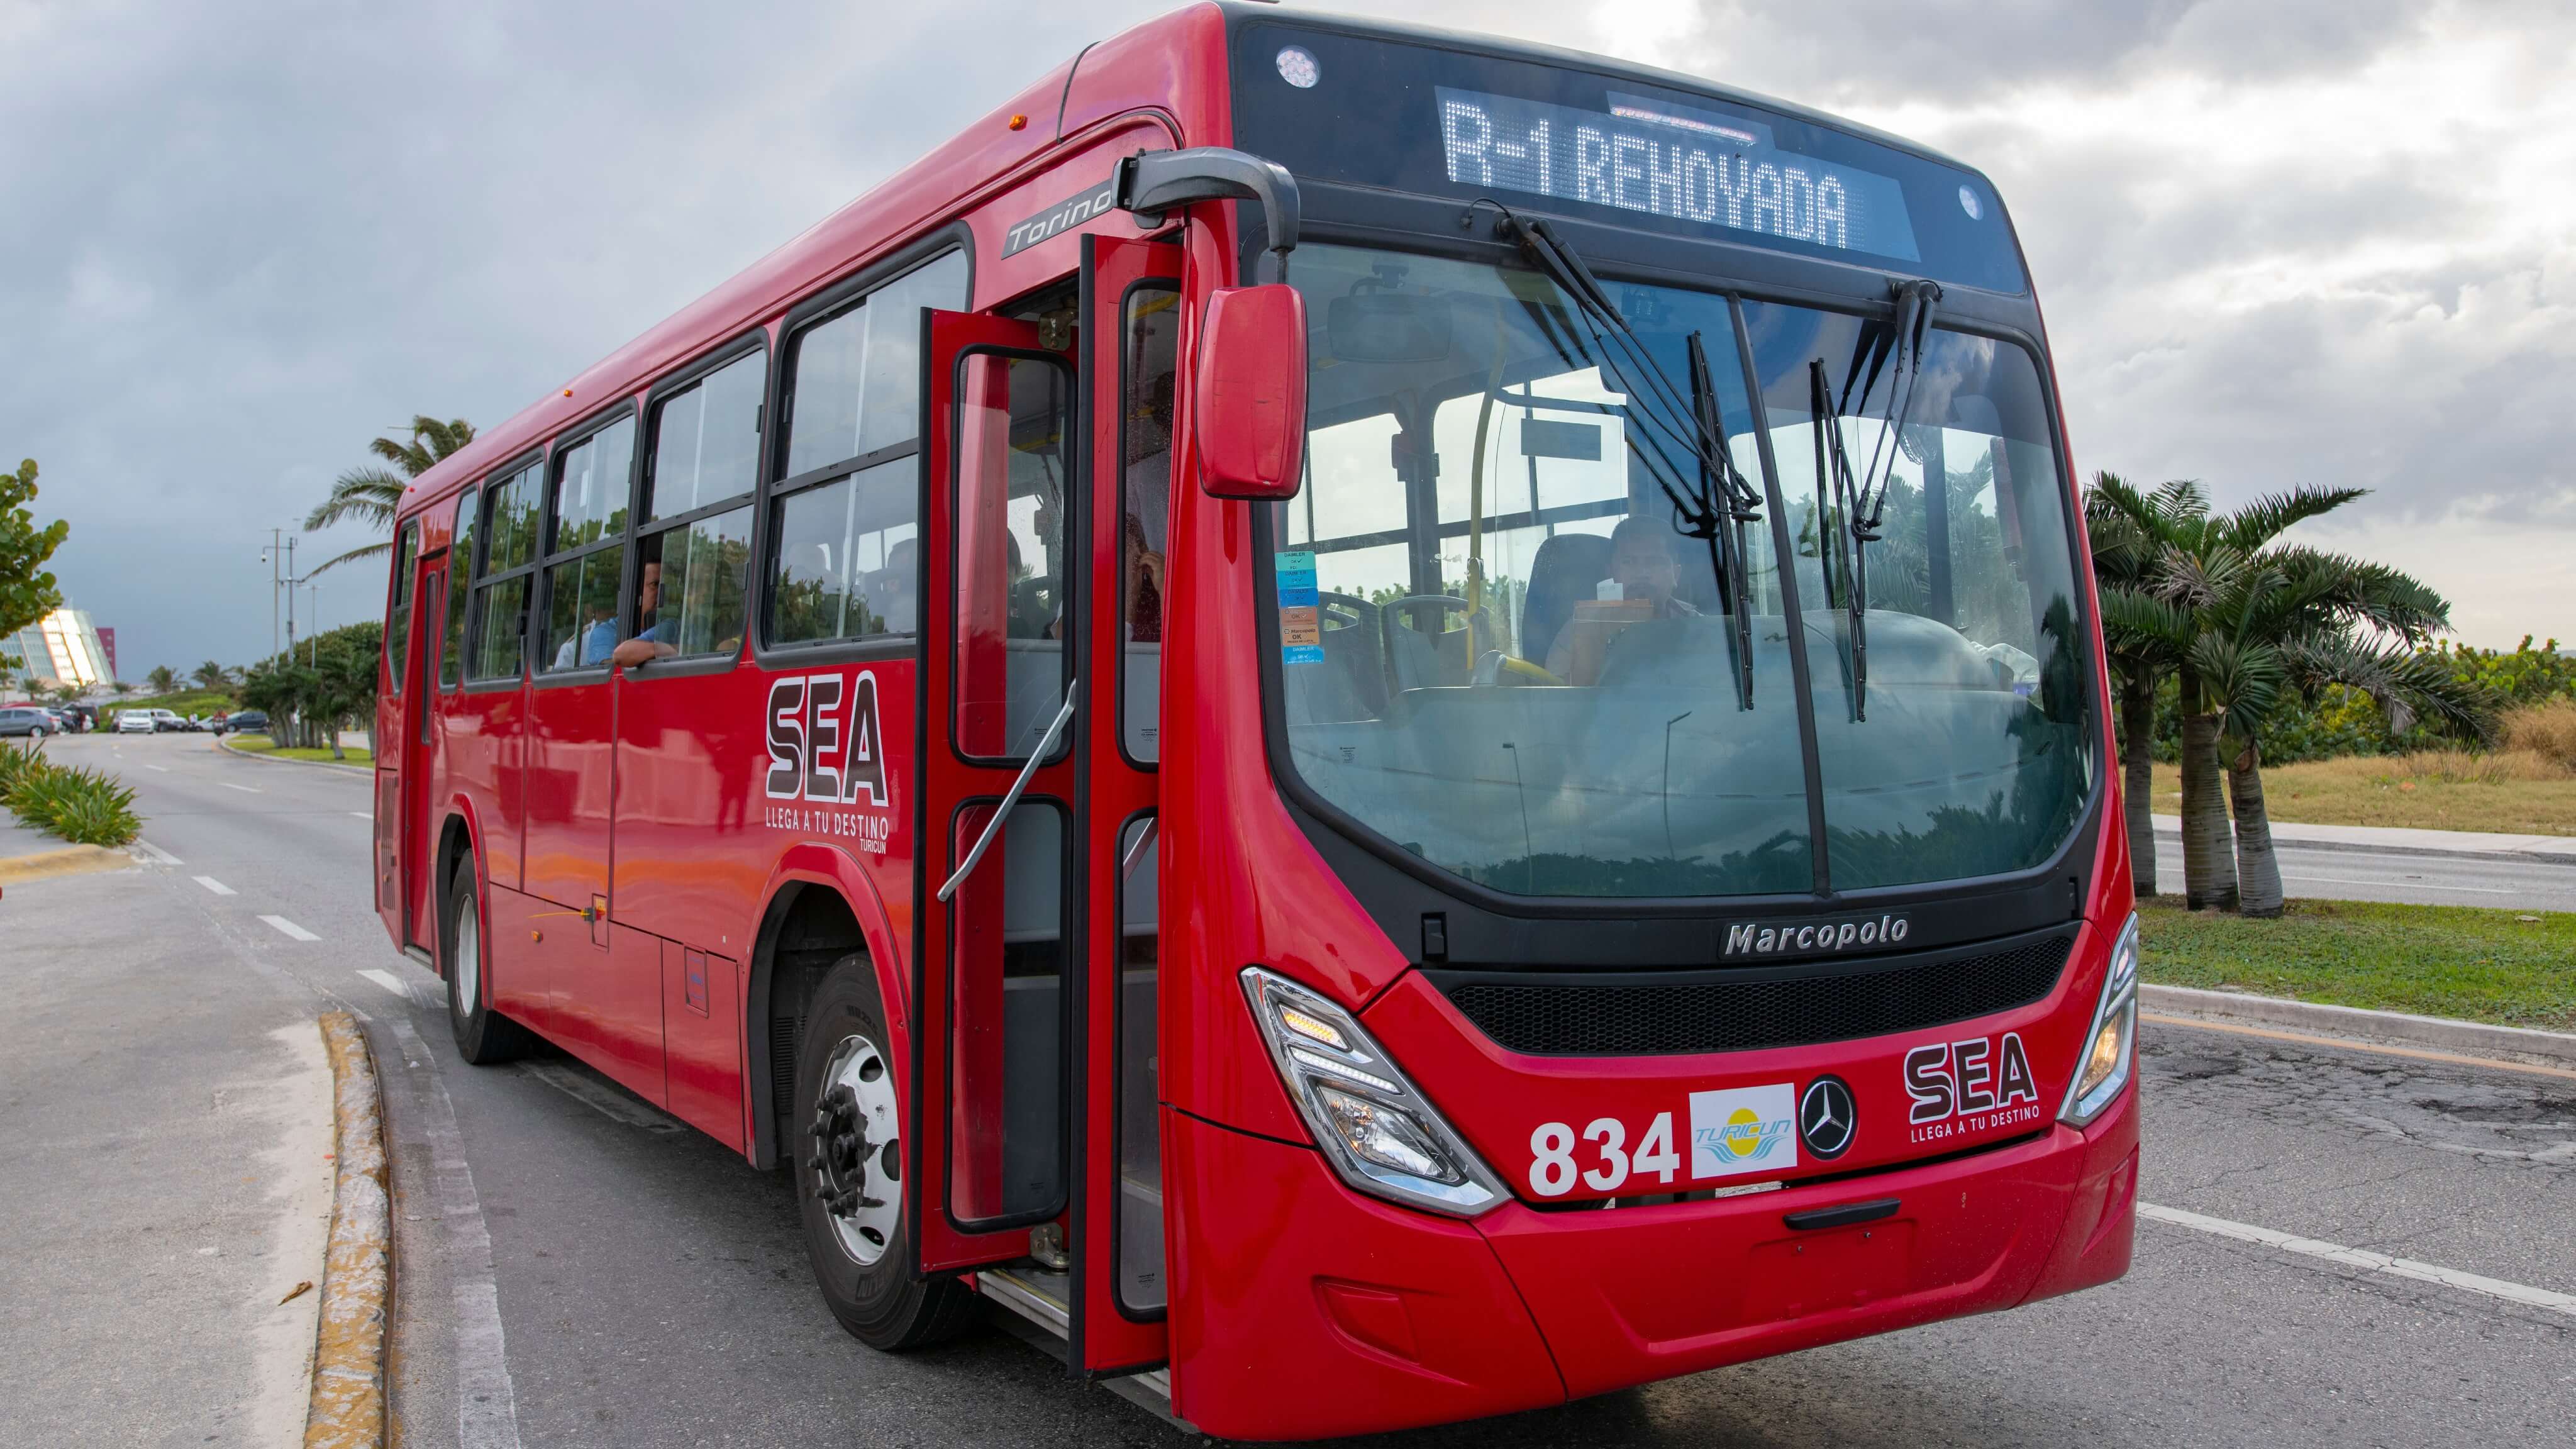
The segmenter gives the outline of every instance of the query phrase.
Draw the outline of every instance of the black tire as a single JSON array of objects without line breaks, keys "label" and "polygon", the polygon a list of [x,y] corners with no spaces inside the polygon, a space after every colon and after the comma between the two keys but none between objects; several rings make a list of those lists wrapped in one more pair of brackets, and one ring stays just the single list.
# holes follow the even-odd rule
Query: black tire
[{"label": "black tire", "polygon": [[451,1029],[459,1054],[467,1063],[479,1066],[505,1063],[527,1054],[534,1044],[534,1036],[523,1026],[492,1007],[488,943],[481,929],[476,871],[470,859],[459,866],[447,894],[440,937]]},{"label": "black tire", "polygon": [[[793,1175],[809,1254],[824,1301],[845,1330],[872,1347],[892,1353],[921,1348],[952,1338],[977,1321],[975,1297],[952,1278],[916,1280],[903,1200],[900,1133],[909,1126],[895,1093],[884,1015],[870,962],[860,953],[836,962],[812,999],[797,1061],[796,1088],[786,1150],[794,1159]],[[876,1073],[863,1083],[880,1104],[897,1101],[890,1111],[869,1112],[852,1095],[873,1062]],[[891,1181],[899,1190],[891,1196],[865,1197]]]}]

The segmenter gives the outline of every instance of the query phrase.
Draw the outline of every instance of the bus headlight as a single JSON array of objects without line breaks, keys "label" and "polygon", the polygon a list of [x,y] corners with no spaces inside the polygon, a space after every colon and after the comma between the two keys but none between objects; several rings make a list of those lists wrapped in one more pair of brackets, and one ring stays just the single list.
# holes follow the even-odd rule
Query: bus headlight
[{"label": "bus headlight", "polygon": [[1249,966],[1240,976],[1254,1018],[1277,1069],[1308,1128],[1340,1176],[1355,1189],[1410,1206],[1462,1217],[1478,1215],[1506,1198],[1503,1186],[1348,1012],[1278,974]]},{"label": "bus headlight", "polygon": [[2061,1112],[2061,1121],[2078,1128],[2089,1124],[2114,1102],[2130,1080],[2134,1067],[2140,929],[2138,916],[2132,912],[2115,943],[2106,977],[2080,1060]]}]

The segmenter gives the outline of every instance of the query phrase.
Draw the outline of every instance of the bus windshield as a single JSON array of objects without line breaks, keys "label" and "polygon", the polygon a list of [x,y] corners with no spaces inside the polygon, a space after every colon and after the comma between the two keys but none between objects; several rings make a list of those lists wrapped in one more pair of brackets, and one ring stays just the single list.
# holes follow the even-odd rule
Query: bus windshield
[{"label": "bus windshield", "polygon": [[[1275,650],[1290,767],[1319,803],[1427,863],[1496,891],[1533,896],[1710,896],[1835,891],[2013,873],[2045,863],[2070,832],[2095,782],[2094,731],[2063,486],[2035,363],[2018,345],[1933,330],[1901,429],[1888,432],[1888,379],[1871,377],[1871,336],[1885,321],[1679,289],[1608,282],[1609,295],[1666,378],[1687,378],[1696,334],[1728,454],[1761,501],[1728,548],[1679,528],[1672,500],[1701,486],[1701,461],[1640,367],[1604,342],[1551,280],[1530,270],[1360,248],[1306,246],[1290,270],[1312,318],[1308,469],[1299,495],[1272,507],[1267,649]],[[1887,502],[1860,543],[1827,471],[1835,434],[1849,457],[1881,456]],[[1789,620],[1800,621],[1807,689],[1792,658]],[[1821,370],[1833,428],[1812,407]]]}]

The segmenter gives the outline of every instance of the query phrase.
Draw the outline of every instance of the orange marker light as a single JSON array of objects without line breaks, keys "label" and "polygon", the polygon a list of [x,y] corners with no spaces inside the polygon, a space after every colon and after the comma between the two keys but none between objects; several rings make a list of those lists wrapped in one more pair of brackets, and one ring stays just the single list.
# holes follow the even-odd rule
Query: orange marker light
[{"label": "orange marker light", "polygon": [[1008,120],[1008,130],[1017,131],[1024,129],[1027,123],[1027,117],[1022,114],[1014,114]]}]

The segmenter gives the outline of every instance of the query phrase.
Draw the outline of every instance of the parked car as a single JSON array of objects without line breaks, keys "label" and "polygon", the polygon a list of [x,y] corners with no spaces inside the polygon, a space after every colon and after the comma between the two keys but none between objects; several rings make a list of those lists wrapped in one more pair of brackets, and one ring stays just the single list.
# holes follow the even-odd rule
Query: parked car
[{"label": "parked car", "polygon": [[154,719],[152,710],[135,708],[121,711],[117,716],[116,733],[153,733],[158,731],[158,722]]},{"label": "parked car", "polygon": [[269,727],[269,720],[264,711],[253,709],[234,712],[216,722],[215,729],[218,734],[229,732],[266,732]]},{"label": "parked car", "polygon": [[155,708],[148,711],[154,722],[154,732],[185,732],[190,728],[185,718],[166,708]]},{"label": "parked car", "polygon": [[48,711],[36,706],[14,706],[0,710],[0,737],[26,737],[39,739],[61,731],[61,723]]}]

